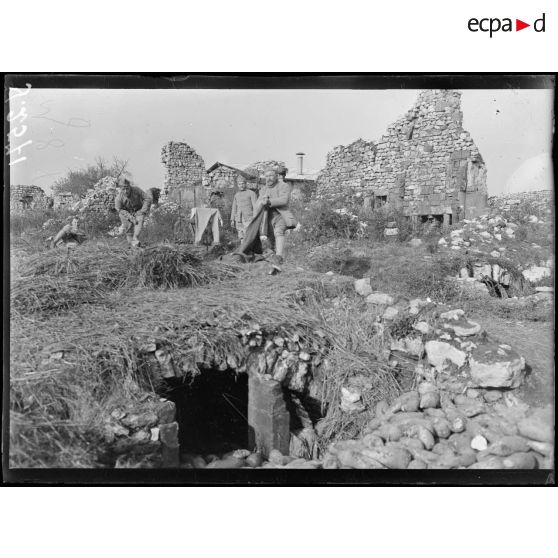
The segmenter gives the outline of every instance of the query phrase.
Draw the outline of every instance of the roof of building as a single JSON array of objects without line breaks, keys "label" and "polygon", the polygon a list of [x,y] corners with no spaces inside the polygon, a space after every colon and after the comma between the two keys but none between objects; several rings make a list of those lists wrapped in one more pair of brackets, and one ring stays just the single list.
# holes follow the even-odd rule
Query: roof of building
[{"label": "roof of building", "polygon": [[[246,172],[244,169],[251,167],[252,165],[228,163],[223,163],[218,161],[206,170],[207,174],[213,171],[220,166],[226,167],[235,170],[247,178],[256,178],[251,174]],[[318,170],[310,170],[303,173],[304,174],[299,174],[296,172],[287,172],[286,179],[292,181],[315,181],[320,171]]]},{"label": "roof of building", "polygon": [[286,176],[286,180],[296,181],[298,180],[303,181],[316,181],[319,171],[311,170],[300,174],[293,172],[288,172]]},{"label": "roof of building", "polygon": [[218,167],[220,166],[229,168],[238,172],[246,178],[249,179],[254,179],[255,177],[251,174],[244,171],[249,165],[240,164],[228,164],[217,161],[210,167],[206,171],[206,173],[210,173]]}]

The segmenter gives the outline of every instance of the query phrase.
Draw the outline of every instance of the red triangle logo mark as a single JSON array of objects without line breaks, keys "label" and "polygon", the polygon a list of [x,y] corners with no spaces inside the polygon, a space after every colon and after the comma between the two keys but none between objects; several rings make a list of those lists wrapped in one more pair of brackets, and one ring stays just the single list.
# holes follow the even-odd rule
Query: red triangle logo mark
[{"label": "red triangle logo mark", "polygon": [[530,24],[523,22],[522,20],[516,19],[516,31],[519,31],[528,27],[530,27]]}]

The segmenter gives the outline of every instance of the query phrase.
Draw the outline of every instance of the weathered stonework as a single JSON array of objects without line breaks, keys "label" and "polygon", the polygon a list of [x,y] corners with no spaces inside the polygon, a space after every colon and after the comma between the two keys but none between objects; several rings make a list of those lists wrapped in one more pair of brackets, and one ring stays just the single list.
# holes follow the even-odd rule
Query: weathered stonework
[{"label": "weathered stonework", "polygon": [[195,150],[185,143],[172,141],[162,147],[161,160],[166,168],[165,177],[160,199],[161,203],[172,201],[176,203],[187,203],[191,205],[198,204],[199,200],[204,198],[203,180],[205,173],[205,166],[203,158],[197,154]]},{"label": "weathered stonework", "polygon": [[10,211],[22,211],[28,209],[46,209],[49,205],[49,201],[50,199],[40,187],[33,185],[15,185],[10,187]]},{"label": "weathered stonework", "polygon": [[285,163],[282,161],[269,160],[267,161],[259,161],[252,164],[244,170],[246,172],[250,174],[258,177],[258,182],[263,185],[264,179],[264,175],[267,170],[271,168],[276,168],[280,166],[285,166]]},{"label": "weathered stonework", "polygon": [[332,198],[340,194],[354,196],[370,197],[375,205],[388,203],[403,210],[408,216],[441,215],[452,215],[454,220],[479,215],[486,207],[487,190],[485,164],[469,133],[463,130],[460,102],[460,93],[450,90],[428,90],[420,93],[415,105],[401,118],[391,125],[377,143],[358,140],[348,146],[339,146],[329,153],[326,166],[318,176],[318,197]]},{"label": "weathered stonework", "polygon": [[79,201],[74,195],[69,192],[62,192],[54,195],[53,198],[53,207],[56,211],[56,209],[63,209],[68,208],[75,204]]}]

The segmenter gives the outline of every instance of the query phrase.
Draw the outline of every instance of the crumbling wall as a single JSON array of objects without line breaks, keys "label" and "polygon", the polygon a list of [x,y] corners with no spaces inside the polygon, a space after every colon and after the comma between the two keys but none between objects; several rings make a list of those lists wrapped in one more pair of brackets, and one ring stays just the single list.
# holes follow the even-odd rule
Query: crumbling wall
[{"label": "crumbling wall", "polygon": [[68,192],[62,192],[54,195],[53,198],[53,207],[56,211],[56,209],[63,209],[68,208],[76,204],[79,200],[72,193]]},{"label": "crumbling wall", "polygon": [[285,163],[283,161],[269,160],[267,161],[259,161],[252,164],[243,171],[256,177],[257,177],[259,183],[263,184],[264,179],[264,175],[267,170],[271,168],[285,167]]},{"label": "crumbling wall", "polygon": [[22,211],[28,209],[45,209],[48,207],[50,199],[40,187],[33,185],[15,185],[10,187],[10,211]]},{"label": "crumbling wall", "polygon": [[348,190],[352,193],[367,196],[384,201],[402,209],[407,215],[450,214],[461,217],[469,213],[475,214],[486,206],[486,169],[482,158],[469,133],[462,129],[463,116],[460,104],[460,93],[450,90],[428,90],[420,93],[414,106],[401,118],[388,127],[387,131],[376,143],[359,140],[346,147],[338,146],[328,155],[326,167],[318,177],[318,196],[328,198],[344,193]]},{"label": "crumbling wall", "polygon": [[346,146],[339,145],[328,153],[326,166],[319,175],[317,180],[318,194],[323,195],[336,195],[341,189],[345,192],[360,192],[365,190],[365,181],[371,177],[375,160],[376,150],[375,143],[359,139]]},{"label": "crumbling wall", "polygon": [[203,158],[191,147],[187,143],[171,141],[162,147],[161,160],[165,168],[165,177],[160,199],[161,203],[172,201],[176,203],[188,203],[192,205],[197,204],[205,197],[203,186],[203,181],[205,174],[205,164]]}]

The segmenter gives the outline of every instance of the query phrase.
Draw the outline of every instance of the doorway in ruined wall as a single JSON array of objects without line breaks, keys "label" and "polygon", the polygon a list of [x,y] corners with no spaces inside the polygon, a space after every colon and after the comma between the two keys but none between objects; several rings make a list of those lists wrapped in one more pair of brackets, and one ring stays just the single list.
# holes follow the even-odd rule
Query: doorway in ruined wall
[{"label": "doorway in ruined wall", "polygon": [[203,369],[200,374],[194,377],[188,384],[174,378],[167,380],[169,391],[167,397],[176,404],[179,427],[179,441],[182,452],[206,455],[211,454],[218,455],[241,448],[247,448],[249,435],[248,422],[248,375],[231,370]]}]

